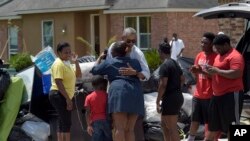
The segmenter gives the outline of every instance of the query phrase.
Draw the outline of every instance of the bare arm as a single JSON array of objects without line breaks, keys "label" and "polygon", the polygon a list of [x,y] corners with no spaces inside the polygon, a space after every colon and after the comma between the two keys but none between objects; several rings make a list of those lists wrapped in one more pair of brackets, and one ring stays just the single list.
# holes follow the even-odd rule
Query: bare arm
[{"label": "bare arm", "polygon": [[241,77],[241,71],[240,69],[234,70],[233,69],[227,70],[223,70],[216,67],[211,67],[211,65],[208,69],[208,72],[211,74],[217,74],[226,78],[231,79],[236,79],[240,77]]},{"label": "bare arm", "polygon": [[158,89],[158,94],[156,102],[157,110],[159,113],[160,111],[160,102],[161,100],[163,95],[164,95],[167,84],[168,78],[166,77],[162,77],[161,79],[160,77]]},{"label": "bare arm", "polygon": [[75,74],[77,78],[81,78],[82,76],[81,70],[79,64],[78,59],[77,61],[78,55],[74,53],[72,53],[72,56],[71,61],[75,64],[76,70],[75,69]]},{"label": "bare arm", "polygon": [[81,78],[82,76],[81,70],[79,64],[79,62],[77,60],[74,62],[76,67],[76,72],[75,73],[77,78]]},{"label": "bare arm", "polygon": [[184,49],[183,47],[178,55],[179,58],[182,53]]},{"label": "bare arm", "polygon": [[105,57],[107,56],[104,54],[104,52],[102,52],[102,54],[98,57],[96,61],[96,65],[101,63],[101,60]]},{"label": "bare arm", "polygon": [[93,128],[91,124],[90,115],[90,107],[86,107],[86,113],[85,114],[87,126],[87,131],[90,136],[92,136],[93,130]]}]

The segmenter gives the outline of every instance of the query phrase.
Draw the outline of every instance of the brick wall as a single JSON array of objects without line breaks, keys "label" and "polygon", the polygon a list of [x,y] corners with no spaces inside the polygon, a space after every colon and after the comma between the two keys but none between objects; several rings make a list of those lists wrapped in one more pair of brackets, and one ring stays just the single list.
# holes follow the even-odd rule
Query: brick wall
[{"label": "brick wall", "polygon": [[[0,55],[2,55],[2,53],[4,54],[3,55],[1,59],[6,60],[8,56],[7,57],[8,47],[6,47],[6,49],[5,47],[6,43],[7,39],[7,21],[3,22],[4,21],[0,21]],[[4,47],[5,49],[5,53],[4,51],[3,53]]]},{"label": "brick wall", "polygon": [[[8,22],[7,20],[4,20],[0,21],[0,56],[3,53],[2,59],[6,61],[7,62],[9,58],[9,48],[8,44],[6,44],[8,37],[8,26],[11,26],[7,24],[9,23]],[[10,22],[13,24],[11,25],[19,27],[18,38],[18,51],[21,52],[22,52],[23,48],[23,42],[22,31],[21,24],[22,24],[20,20],[14,20]],[[6,48],[4,47],[6,46]],[[3,49],[5,48],[5,50]],[[4,50],[4,53],[3,51]]]},{"label": "brick wall", "polygon": [[114,14],[110,15],[110,31],[109,36],[118,35],[119,40],[120,39],[124,26],[124,16],[131,16],[150,15],[151,17],[151,35],[152,47],[158,47],[159,44],[162,40],[165,35],[170,39],[171,39],[172,35],[172,33],[176,32],[182,40],[183,40],[186,47],[184,51],[183,56],[190,57],[194,57],[200,50],[200,40],[203,33],[207,31],[217,33],[219,29],[218,26],[218,21],[216,20],[204,20],[201,18],[195,18],[191,17],[196,13],[190,12],[173,12],[169,13],[157,13],[147,14],[149,13],[141,14]]},{"label": "brick wall", "polygon": [[[245,26],[244,19],[238,18],[234,18],[236,19],[220,19],[219,22],[219,30],[224,32],[225,34],[230,36],[231,38],[231,42],[233,46],[235,46],[239,40],[242,35],[244,31]],[[220,4],[223,4],[231,2],[237,2],[240,0],[218,0]]]}]

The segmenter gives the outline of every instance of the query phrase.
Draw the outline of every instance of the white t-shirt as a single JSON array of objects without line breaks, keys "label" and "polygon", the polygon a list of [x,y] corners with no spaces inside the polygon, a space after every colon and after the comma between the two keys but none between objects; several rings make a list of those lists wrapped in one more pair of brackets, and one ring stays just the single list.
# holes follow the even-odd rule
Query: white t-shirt
[{"label": "white t-shirt", "polygon": [[[171,58],[175,60],[177,60],[177,57],[178,55],[184,47],[184,44],[182,40],[180,39],[176,40],[178,41],[173,41],[173,45],[171,40],[170,43],[169,43],[172,48],[171,51]],[[179,55],[182,56],[182,55],[183,54]]]},{"label": "white t-shirt", "polygon": [[[150,77],[150,72],[147,62],[143,53],[139,48],[134,45],[132,48],[131,53],[130,51],[129,57],[132,59],[134,59],[138,60],[140,64],[142,69],[141,73],[145,76],[145,80],[148,80]],[[111,44],[112,45],[108,48],[107,57],[106,59],[108,60],[113,58],[111,54],[111,50],[114,44],[115,43]]]}]

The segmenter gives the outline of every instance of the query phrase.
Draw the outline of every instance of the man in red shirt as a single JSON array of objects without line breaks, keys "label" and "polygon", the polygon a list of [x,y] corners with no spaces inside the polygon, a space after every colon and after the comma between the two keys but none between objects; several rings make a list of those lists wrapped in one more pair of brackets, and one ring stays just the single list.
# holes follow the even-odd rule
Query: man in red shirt
[{"label": "man in red shirt", "polygon": [[105,80],[102,76],[98,75],[97,75],[93,77],[92,84],[95,90],[95,91],[88,95],[86,98],[84,106],[86,107],[86,113],[87,131],[90,136],[92,136],[92,141],[112,141],[112,133],[111,126],[108,120],[107,119],[107,111],[106,113],[107,105],[107,95],[106,91],[107,87],[107,80]]},{"label": "man in red shirt", "polygon": [[211,98],[213,94],[212,87],[212,80],[211,76],[207,73],[206,67],[209,65],[213,65],[214,61],[214,60],[217,55],[213,50],[213,40],[215,37],[214,33],[207,32],[205,34],[204,32],[201,42],[201,46],[202,50],[196,57],[194,65],[193,65],[190,70],[194,75],[195,73],[197,83],[196,84],[196,89],[194,93],[192,103],[192,107],[191,124],[189,134],[187,141],[193,141],[195,140],[195,136],[198,129],[200,123],[205,123],[205,127],[207,132],[208,112],[208,107],[210,102],[210,98]]},{"label": "man in red shirt", "polygon": [[209,132],[206,138],[206,141],[210,141],[214,140],[216,132],[221,131],[227,133],[229,129],[229,124],[239,124],[239,120],[243,102],[243,81],[242,79],[244,67],[244,60],[241,54],[235,49],[231,47],[230,42],[230,38],[226,35],[221,34],[216,36],[213,42],[214,46],[218,53],[214,61],[213,66],[208,66],[207,70],[212,76],[212,80],[213,96],[212,96],[209,108],[209,113],[208,124]]}]

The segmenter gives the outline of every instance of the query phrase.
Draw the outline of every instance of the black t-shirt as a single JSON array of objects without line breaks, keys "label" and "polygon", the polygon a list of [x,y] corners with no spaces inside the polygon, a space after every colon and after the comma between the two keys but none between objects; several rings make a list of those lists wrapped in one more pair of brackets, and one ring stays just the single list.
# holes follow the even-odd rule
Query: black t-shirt
[{"label": "black t-shirt", "polygon": [[168,79],[168,80],[166,88],[165,93],[164,95],[173,93],[180,92],[181,92],[181,76],[183,73],[180,67],[176,61],[172,59],[166,59],[162,65],[161,64],[159,72],[160,78],[165,77],[169,78]]},{"label": "black t-shirt", "polygon": [[3,62],[0,58],[0,65],[3,65]]}]

